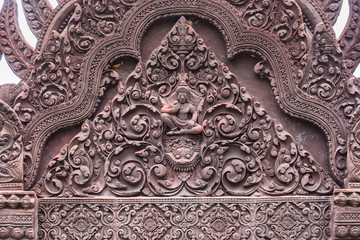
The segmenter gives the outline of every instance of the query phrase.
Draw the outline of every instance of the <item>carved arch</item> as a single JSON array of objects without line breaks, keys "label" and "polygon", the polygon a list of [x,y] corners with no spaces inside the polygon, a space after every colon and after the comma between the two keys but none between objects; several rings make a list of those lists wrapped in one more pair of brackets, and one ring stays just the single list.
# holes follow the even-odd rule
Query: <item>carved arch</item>
[{"label": "carved arch", "polygon": [[187,0],[176,1],[174,0],[170,1],[162,0],[164,1],[151,2],[153,1],[146,2],[130,10],[126,15],[126,20],[123,25],[124,29],[119,33],[125,39],[130,38],[130,43],[134,44],[134,50],[140,51],[140,46],[143,35],[152,23],[153,24],[156,20],[174,16],[179,17],[183,15],[186,16],[195,16],[207,21],[216,27],[223,37],[227,48],[227,58],[234,58],[234,52],[233,50],[240,41],[240,36],[244,29],[240,21],[240,14],[234,6],[223,0],[219,1],[206,1],[200,0],[189,3]]},{"label": "carved arch", "polygon": [[[27,170],[25,178],[26,187],[29,189],[35,180],[39,163],[41,156],[43,147],[46,141],[51,134],[60,129],[71,125],[75,122],[80,122],[87,118],[94,110],[97,100],[101,78],[102,69],[115,54],[137,56],[142,35],[152,21],[170,16],[180,16],[180,12],[174,11],[174,6],[164,1],[156,2],[150,1],[135,7],[134,10],[128,12],[127,19],[131,19],[121,25],[128,26],[123,32],[123,34],[116,34],[108,36],[93,50],[84,56],[82,66],[83,71],[81,92],[79,92],[77,97],[63,104],[62,109],[55,114],[51,108],[44,111],[32,120],[27,127],[25,138],[25,142],[30,150],[25,160],[32,167]],[[239,21],[236,9],[228,3],[224,1],[220,3],[215,1],[198,1],[193,3],[186,1],[171,1],[188,14],[197,16],[207,20],[219,29],[227,43],[228,51],[228,56],[232,56],[231,49],[234,49],[238,36],[242,31],[236,23]],[[214,14],[210,14],[214,18],[207,17],[209,2],[221,13],[227,15],[227,17],[222,18]],[[57,26],[60,22],[54,22],[49,25],[44,36],[50,38],[52,30],[51,26]],[[64,5],[70,7],[57,13],[70,12],[74,5],[69,3]],[[36,47],[40,50],[45,50],[46,42],[43,42]],[[128,35],[132,36],[132,29],[142,29],[130,39]],[[135,20],[137,16],[142,16],[141,21]],[[166,9],[160,4],[167,3]],[[137,26],[131,26],[133,21]],[[107,54],[112,57],[107,57],[103,59]],[[148,12],[144,16],[143,11]],[[97,78],[93,75],[97,72]],[[150,6],[155,3],[156,7]],[[154,20],[153,15],[157,16]],[[148,18],[153,19],[151,22]],[[236,37],[233,33],[237,33]]]},{"label": "carved arch", "polygon": [[[294,78],[295,68],[291,63],[290,53],[285,51],[286,47],[282,44],[276,41],[274,37],[265,32],[260,37],[258,28],[253,30],[246,30],[243,34],[242,41],[235,49],[235,53],[241,52],[245,49],[252,49],[257,52],[261,53],[271,67],[272,74],[267,76],[273,89],[274,96],[281,109],[290,115],[299,118],[312,122],[322,129],[322,131],[326,134],[329,148],[330,162],[331,169],[334,176],[339,183],[342,182],[345,177],[346,160],[342,155],[346,150],[346,129],[339,113],[333,111],[331,106],[318,101],[307,96],[296,87]],[[259,73],[266,68],[260,64],[257,70]]]},{"label": "carved arch", "polygon": [[[246,93],[246,89],[222,62],[218,60],[215,54],[182,16],[161,42],[160,46],[153,50],[147,62],[140,61],[133,72],[129,75],[125,82],[118,82],[118,92],[114,97],[94,119],[85,121],[80,132],[51,160],[45,173],[35,188],[40,196],[86,196],[107,194],[109,190],[117,196],[172,196],[180,194],[184,196],[221,196],[225,194],[240,196],[250,195],[257,191],[262,194],[269,195],[304,194],[331,194],[334,185],[332,180],[317,164],[310,154],[291,137],[276,120],[271,118],[256,100]],[[112,55],[117,45],[112,44],[116,46],[108,48],[109,54],[105,51],[97,52],[105,59]],[[186,116],[181,114],[180,109],[186,111]],[[192,120],[188,121],[190,114]],[[175,105],[180,108],[175,110]]]},{"label": "carved arch", "polygon": [[[50,14],[39,14],[41,29],[35,29],[39,40],[36,50],[26,56],[23,74],[24,91],[19,94],[14,105],[15,111],[0,101],[0,168],[0,187],[22,190],[22,158],[24,153],[29,168],[26,174],[27,188],[32,188],[41,198],[37,204],[35,193],[10,191],[0,198],[0,211],[11,214],[24,208],[26,214],[39,211],[39,217],[28,219],[33,228],[2,228],[3,238],[24,235],[36,239],[37,226],[33,219],[39,219],[39,239],[76,237],[112,239],[117,238],[154,238],[153,231],[143,229],[144,224],[158,220],[162,223],[157,229],[159,238],[178,239],[189,230],[193,232],[192,238],[218,238],[229,228],[225,238],[252,238],[287,239],[312,237],[322,239],[359,237],[358,224],[355,220],[360,197],[357,190],[338,189],[332,178],[341,182],[345,174],[345,156],[348,160],[347,187],[359,189],[360,169],[359,81],[352,77],[345,65],[354,69],[358,59],[353,59],[351,50],[356,44],[346,39],[344,56],[337,45],[326,13],[338,11],[326,8],[339,0],[271,0],[259,1],[237,0],[106,0],[59,0],[59,6],[52,11],[45,0],[22,0],[36,9],[44,2]],[[147,64],[140,58],[146,54],[139,54],[141,42],[158,28],[150,28],[159,18],[170,19],[181,15],[201,19],[198,30],[215,27],[222,35],[227,45],[228,58],[235,57],[234,62],[218,58],[214,64],[211,54],[206,55],[209,62],[202,66],[219,66],[216,87],[195,88],[211,78],[191,67],[167,71],[178,75],[174,86],[171,78],[162,78],[174,88],[166,98],[156,98],[160,88],[143,84],[142,80],[157,81],[148,74],[148,68],[167,67],[149,58]],[[254,69],[259,77],[269,80],[278,105],[288,114],[317,124],[328,137],[332,177],[313,158],[296,140],[302,141],[300,135],[292,136],[253,99],[246,92],[241,80],[257,80],[252,71],[249,78],[240,76],[241,70],[255,64],[257,54],[261,60]],[[189,92],[192,106],[197,106],[198,115],[193,128],[172,127],[162,109],[178,97],[174,94],[184,88]],[[103,16],[115,17],[109,3],[121,8],[121,3],[126,5],[113,22],[105,22],[84,11],[95,10],[95,3],[105,4]],[[139,59],[137,67],[124,82],[121,77],[130,70],[116,67],[124,56]],[[160,185],[168,185],[174,171],[182,185],[171,192],[164,192]],[[8,43],[1,42],[2,53],[5,45],[19,54],[15,42],[27,43],[21,37]],[[191,213],[186,221],[173,221],[180,208]],[[36,181],[45,166],[40,165],[52,158],[43,177],[34,188],[31,183]],[[12,180],[4,174],[9,167],[19,174]],[[76,127],[66,127],[83,122],[81,131],[71,140]],[[160,196],[184,196],[184,187],[191,198],[160,198]],[[142,164],[151,178],[137,175]],[[3,11],[4,20],[10,19],[12,6]],[[252,22],[259,10],[265,21]],[[201,181],[188,175],[189,172],[201,173]],[[120,167],[125,171],[123,177],[112,173]],[[120,219],[130,211],[135,213],[125,222]],[[205,131],[189,136],[180,135],[200,129]],[[103,22],[107,31],[94,33]],[[52,155],[62,143],[64,147],[56,157]],[[170,53],[158,46],[154,53]],[[119,89],[108,89],[106,97],[102,97],[106,88],[113,88],[116,82]],[[61,182],[66,183],[65,191],[52,191],[61,188]],[[53,184],[53,189],[44,187],[43,182]],[[231,75],[231,66],[241,66]],[[156,184],[142,188],[145,181]],[[64,196],[85,197],[65,200]],[[223,172],[214,177],[214,168]],[[95,219],[101,220],[96,226],[90,224]],[[258,218],[263,215],[266,222],[259,223]],[[72,217],[79,214],[83,217],[78,221]],[[199,219],[198,223],[190,222],[194,216]],[[95,230],[88,235],[86,226]],[[67,135],[58,144],[59,135]],[[202,150],[197,150],[200,136]],[[180,232],[175,227],[186,224]],[[17,35],[16,20],[12,29]],[[73,85],[64,91],[59,81],[67,87]],[[23,146],[23,124],[26,140]],[[153,113],[155,121],[146,117]],[[197,196],[213,196],[207,200]],[[9,26],[0,26],[10,33]],[[179,142],[185,151],[178,151]],[[130,182],[130,186],[122,183],[123,179]],[[21,55],[14,56],[16,61],[20,61]],[[316,16],[313,21],[309,22],[309,16]],[[270,6],[265,12],[262,4]],[[130,196],[147,196],[151,198],[139,198]],[[240,235],[244,228],[248,235]],[[231,134],[234,128],[240,134]],[[178,3],[176,8],[167,4]],[[7,140],[14,139],[12,146]],[[79,35],[72,39],[73,32]],[[271,100],[270,109],[275,109]],[[245,168],[250,171],[242,175]]]},{"label": "carved arch", "polygon": [[[251,32],[240,27],[242,21],[239,14],[235,8],[225,1],[208,1],[200,0],[195,2],[183,1],[149,1],[135,6],[126,13],[126,21],[119,26],[120,34],[108,35],[97,48],[83,55],[82,69],[84,73],[81,77],[81,87],[76,97],[55,107],[59,109],[56,114],[52,112],[53,108],[46,109],[32,120],[27,127],[25,142],[28,146],[28,161],[31,167],[27,172],[26,183],[28,189],[34,182],[43,147],[48,137],[57,130],[81,121],[90,116],[96,106],[99,94],[99,89],[101,85],[101,74],[104,67],[114,54],[138,56],[139,46],[143,34],[154,20],[171,16],[177,16],[182,14],[196,16],[206,20],[217,27],[223,36],[227,46],[228,57],[232,57],[245,48],[249,49],[246,38],[252,36]],[[304,97],[292,84],[288,89],[285,83],[294,83],[295,67],[291,65],[290,54],[279,49],[286,49],[286,45],[280,45],[273,40],[274,36],[265,31],[256,29],[257,34],[261,33],[264,38],[263,42],[249,46],[266,55],[275,76],[268,76],[272,83],[274,88],[286,94],[276,96],[281,107],[290,114],[299,117],[306,112],[303,107],[310,109],[316,116],[305,114],[305,118],[319,125],[328,137],[329,149],[331,156],[331,168],[336,179],[341,182],[344,177],[345,160],[341,156],[337,159],[338,154],[344,150],[345,140],[344,127],[336,112],[324,104],[320,104],[314,100]],[[278,51],[275,61],[271,62],[273,52],[267,46],[271,46]],[[208,8],[218,10],[223,16],[210,13]],[[176,12],[171,4],[171,2],[178,4]],[[52,29],[49,27],[45,36],[49,35]],[[281,68],[277,65],[287,64]],[[126,26],[123,30],[120,26]],[[136,33],[131,32],[136,29]]]}]

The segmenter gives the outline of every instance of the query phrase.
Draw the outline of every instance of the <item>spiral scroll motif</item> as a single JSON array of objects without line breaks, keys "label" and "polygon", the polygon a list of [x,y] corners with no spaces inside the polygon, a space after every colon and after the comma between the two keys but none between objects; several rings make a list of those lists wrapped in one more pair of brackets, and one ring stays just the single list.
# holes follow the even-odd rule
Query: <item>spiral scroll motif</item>
[{"label": "spiral scroll motif", "polygon": [[[79,196],[111,193],[116,196],[137,196],[141,195],[154,196],[210,196],[233,195],[237,196],[264,195],[309,194],[319,195],[331,193],[335,184],[314,160],[309,152],[303,149],[276,119],[271,118],[256,100],[247,93],[246,89],[226,65],[218,60],[214,53],[182,16],[162,41],[159,47],[154,50],[146,63],[140,62],[124,83],[120,82],[116,96],[106,104],[103,110],[95,116],[94,120],[85,122],[80,133],[50,162],[47,172],[37,186],[43,195],[75,195]],[[321,90],[315,90],[320,94],[328,94],[325,87]]]}]

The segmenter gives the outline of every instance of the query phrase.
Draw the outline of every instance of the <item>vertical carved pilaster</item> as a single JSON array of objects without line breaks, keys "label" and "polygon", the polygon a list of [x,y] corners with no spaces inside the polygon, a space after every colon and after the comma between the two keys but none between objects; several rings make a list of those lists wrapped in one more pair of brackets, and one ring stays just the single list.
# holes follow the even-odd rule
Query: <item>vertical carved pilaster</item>
[{"label": "vertical carved pilaster", "polygon": [[23,191],[23,129],[20,121],[13,109],[4,102],[0,100],[0,239],[37,239],[37,218],[38,210],[37,198],[34,192]]},{"label": "vertical carved pilaster", "polygon": [[[354,123],[348,136],[347,171],[347,177],[345,183],[345,187],[348,189],[338,189],[334,192],[333,213],[334,218],[333,231],[334,240],[347,239],[360,239],[360,121],[353,121]],[[352,118],[357,118],[357,114]]]},{"label": "vertical carved pilaster", "polygon": [[347,166],[348,176],[347,174],[346,187],[349,188],[354,189],[354,188],[358,189],[359,188],[360,190],[360,121],[359,121],[354,124],[352,129],[348,137],[348,143]]},{"label": "vertical carved pilaster", "polygon": [[13,109],[4,102],[0,100],[0,190],[6,190],[4,189],[13,190],[23,190],[23,141],[22,143],[23,133],[22,124]]},{"label": "vertical carved pilaster", "polygon": [[0,190],[0,239],[37,239],[37,225],[38,204],[36,195],[34,192],[22,191],[17,191],[1,192]]},{"label": "vertical carved pilaster", "polygon": [[334,220],[333,231],[333,235],[335,240],[340,239],[359,239],[360,237],[360,191],[353,190],[349,190],[337,189],[334,194],[334,212],[333,216]]}]

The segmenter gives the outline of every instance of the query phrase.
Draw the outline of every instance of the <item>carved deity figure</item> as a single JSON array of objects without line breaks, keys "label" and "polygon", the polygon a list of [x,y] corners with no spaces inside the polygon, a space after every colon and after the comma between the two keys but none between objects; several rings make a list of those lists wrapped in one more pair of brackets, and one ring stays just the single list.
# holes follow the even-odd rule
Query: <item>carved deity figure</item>
[{"label": "carved deity figure", "polygon": [[203,129],[201,125],[196,122],[198,115],[197,111],[194,105],[189,102],[190,98],[190,90],[187,86],[185,82],[181,81],[176,91],[176,100],[172,103],[168,103],[164,105],[161,109],[162,114],[161,115],[162,121],[171,129],[166,135],[174,135],[195,134],[199,134]]}]

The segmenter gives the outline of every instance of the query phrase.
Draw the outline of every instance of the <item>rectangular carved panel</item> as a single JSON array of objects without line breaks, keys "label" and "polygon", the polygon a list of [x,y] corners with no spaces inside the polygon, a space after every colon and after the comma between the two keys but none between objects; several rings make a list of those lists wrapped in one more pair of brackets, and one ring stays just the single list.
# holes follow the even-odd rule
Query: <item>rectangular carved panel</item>
[{"label": "rectangular carved panel", "polygon": [[37,198],[34,192],[26,191],[0,191],[0,239],[20,239],[24,240],[37,239],[37,215],[38,209]]},{"label": "rectangular carved panel", "polygon": [[329,197],[295,197],[259,198],[254,197],[248,198],[224,198],[117,198],[91,199],[87,198],[67,199],[63,198],[53,199],[40,199],[39,208],[39,239],[142,239],[146,240],[163,239],[268,239],[330,239],[331,230],[329,224],[331,220],[331,210]]},{"label": "rectangular carved panel", "polygon": [[335,195],[334,200],[334,240],[349,239],[360,239],[360,193],[358,190],[342,189],[337,189],[334,194]]}]

